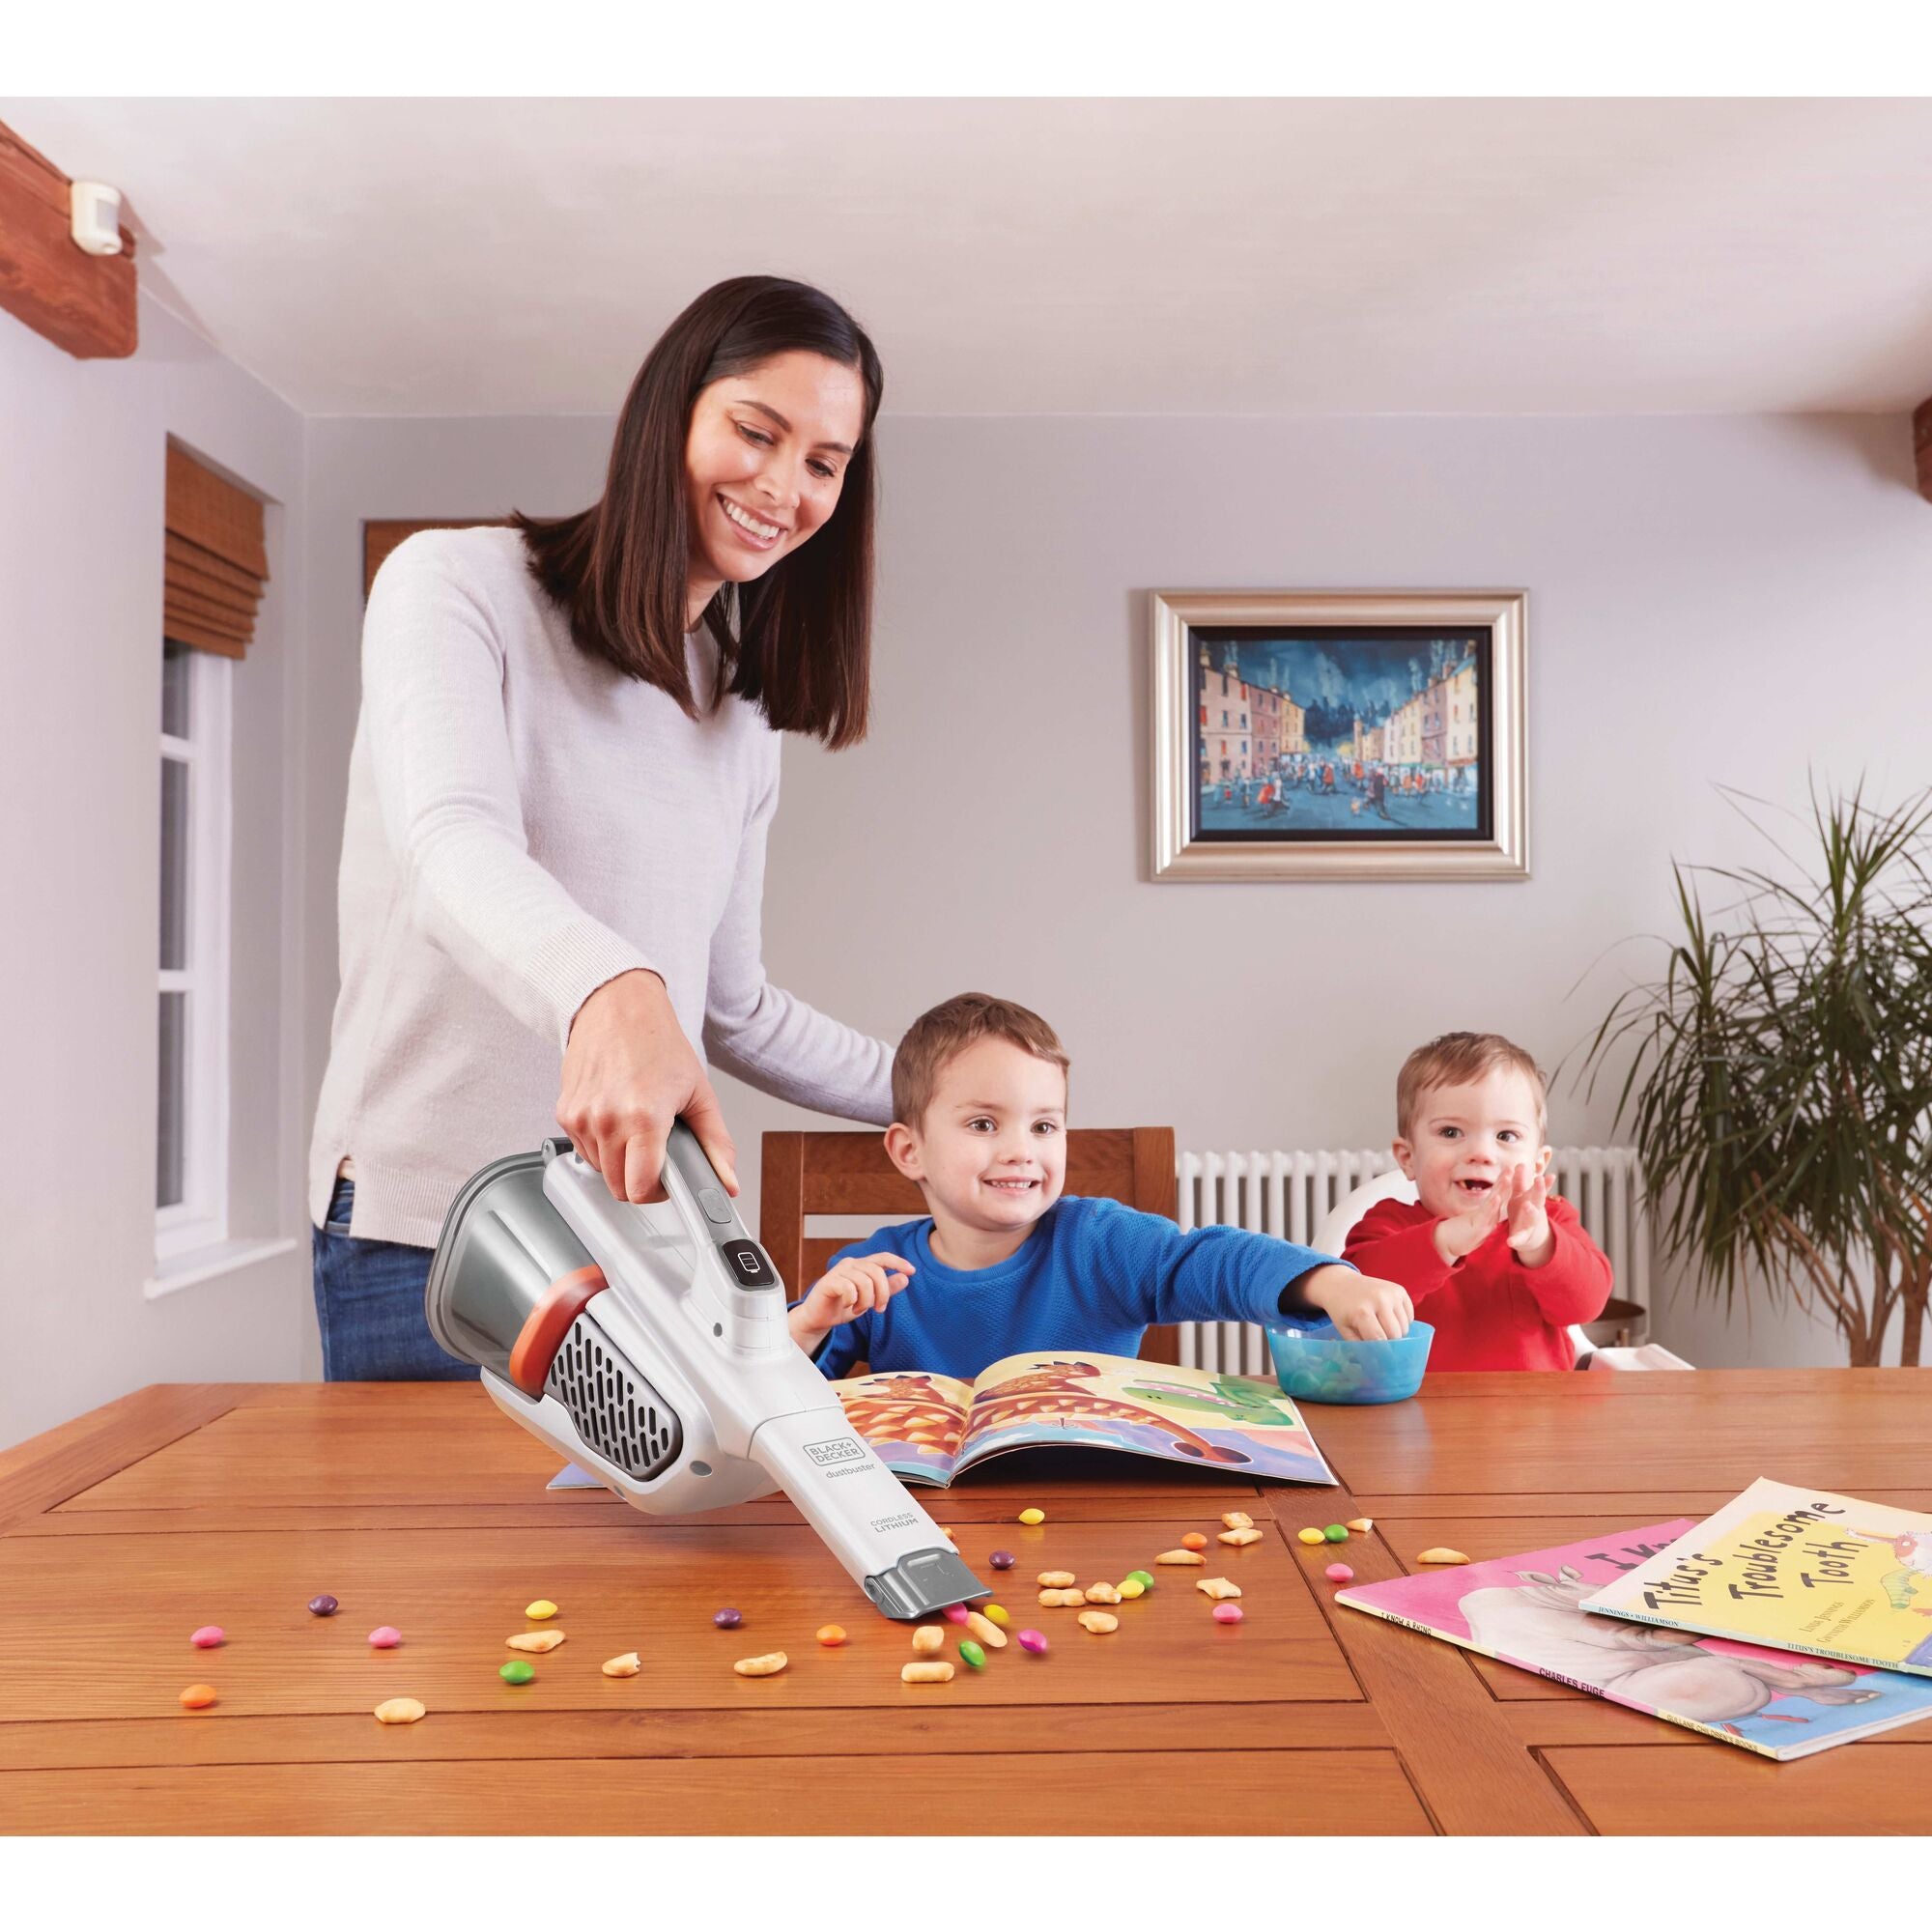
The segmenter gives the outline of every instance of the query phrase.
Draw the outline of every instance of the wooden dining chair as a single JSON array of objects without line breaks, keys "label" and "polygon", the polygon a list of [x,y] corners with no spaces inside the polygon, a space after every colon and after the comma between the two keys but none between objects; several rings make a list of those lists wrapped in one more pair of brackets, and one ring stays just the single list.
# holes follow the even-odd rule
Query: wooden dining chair
[{"label": "wooden dining chair", "polygon": [[[794,1299],[821,1275],[832,1255],[854,1236],[813,1236],[807,1232],[807,1218],[815,1215],[919,1217],[926,1210],[918,1187],[894,1169],[878,1133],[791,1130],[763,1135],[759,1238]],[[1177,1194],[1174,1130],[1170,1126],[1115,1129],[1074,1128],[1066,1132],[1066,1193],[1116,1200],[1137,1209],[1174,1219]],[[1172,1324],[1148,1328],[1139,1354],[1145,1360],[1173,1364],[1179,1361],[1178,1331]]]}]

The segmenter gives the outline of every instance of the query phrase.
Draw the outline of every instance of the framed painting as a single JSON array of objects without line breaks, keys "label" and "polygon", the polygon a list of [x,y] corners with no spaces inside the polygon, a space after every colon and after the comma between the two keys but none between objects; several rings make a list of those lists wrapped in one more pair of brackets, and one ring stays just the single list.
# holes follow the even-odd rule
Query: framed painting
[{"label": "framed painting", "polygon": [[1158,881],[1283,879],[1501,879],[1528,877],[1525,717],[1525,592],[1158,592],[1151,595],[1152,877]]}]

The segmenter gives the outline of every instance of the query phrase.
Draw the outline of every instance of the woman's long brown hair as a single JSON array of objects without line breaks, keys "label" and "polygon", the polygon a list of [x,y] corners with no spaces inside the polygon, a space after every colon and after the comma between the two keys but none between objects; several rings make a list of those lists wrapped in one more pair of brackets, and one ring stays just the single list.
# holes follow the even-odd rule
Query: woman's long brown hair
[{"label": "woman's long brown hair", "polygon": [[738,591],[736,630],[728,618],[729,585],[720,590],[702,615],[724,654],[718,697],[727,690],[760,705],[774,727],[816,736],[835,750],[861,740],[867,724],[876,469],[871,432],[882,393],[882,370],[870,340],[838,302],[806,284],[770,276],[743,276],[718,283],[694,300],[654,345],[632,384],[617,424],[603,498],[583,512],[556,519],[513,516],[527,545],[532,574],[568,616],[573,637],[582,650],[664,692],[696,718],[684,646],[689,552],[685,455],[694,402],[701,388],[789,351],[809,351],[856,369],[867,395],[863,425],[834,514],[803,546]]}]

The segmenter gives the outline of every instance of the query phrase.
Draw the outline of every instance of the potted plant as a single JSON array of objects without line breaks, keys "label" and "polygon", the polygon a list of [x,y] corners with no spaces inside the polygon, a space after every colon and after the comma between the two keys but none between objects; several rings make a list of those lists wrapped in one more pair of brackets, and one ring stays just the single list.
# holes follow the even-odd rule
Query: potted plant
[{"label": "potted plant", "polygon": [[[1753,1278],[1833,1320],[1855,1367],[1878,1365],[1890,1318],[1901,1315],[1901,1364],[1918,1365],[1932,1269],[1932,792],[1887,811],[1864,803],[1862,782],[1850,794],[1811,795],[1812,852],[1804,862],[1785,852],[1791,873],[1672,864],[1683,929],[1669,941],[1663,978],[1627,990],[1608,1010],[1586,1054],[1592,1083],[1622,1048],[1633,1049],[1615,1118],[1632,1124],[1664,1258],[1691,1264],[1696,1293],[1721,1293],[1727,1312],[1741,1284]],[[1708,914],[1698,893],[1698,875],[1742,889],[1734,904]]]}]

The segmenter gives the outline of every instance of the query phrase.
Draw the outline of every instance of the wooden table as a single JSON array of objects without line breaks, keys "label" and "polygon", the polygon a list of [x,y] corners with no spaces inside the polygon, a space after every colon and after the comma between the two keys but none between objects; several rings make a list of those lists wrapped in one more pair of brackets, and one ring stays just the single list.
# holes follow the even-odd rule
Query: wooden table
[{"label": "wooden table", "polygon": [[[1339,1552],[1295,1545],[1294,1528],[1366,1513],[1378,1526],[1344,1551],[1362,1581],[1392,1577],[1422,1548],[1447,1543],[1479,1559],[1713,1509],[1761,1474],[1932,1511],[1932,1370],[1433,1377],[1419,1400],[1383,1409],[1314,1408],[1310,1418],[1345,1490],[1267,1489],[1120,1459],[1118,1477],[969,1485],[924,1498],[982,1577],[994,1547],[1016,1551],[1009,1607],[1055,1639],[1045,1659],[1008,1651],[946,1687],[902,1688],[906,1632],[877,1619],[782,1499],[656,1523],[600,1493],[545,1493],[554,1460],[469,1385],[152,1386],[0,1457],[0,1635],[9,1674],[0,1715],[0,1828],[14,1833],[1922,1833],[1932,1822],[1932,1723],[1781,1766],[1333,1605],[1320,1571]],[[1212,1562],[1244,1586],[1245,1623],[1215,1626],[1189,1572],[1173,1571],[1103,1638],[1033,1602],[1039,1568],[1116,1579],[1237,1506],[1271,1533]],[[554,1598],[570,1639],[520,1689],[496,1676],[528,1600]],[[420,1697],[432,1715],[413,1727],[378,1726],[371,1709],[394,1693]],[[731,1660],[779,1647],[793,1660],[781,1677],[740,1680]],[[176,1694],[197,1680],[219,1688],[213,1710],[183,1713]],[[644,1662],[636,1679],[604,1679],[602,1660],[636,1647]],[[227,1628],[226,1647],[196,1652],[187,1634],[210,1621]],[[403,1630],[401,1649],[371,1652],[365,1634],[383,1622]],[[728,1603],[746,1613],[742,1632],[716,1632],[710,1612]],[[838,1651],[812,1641],[829,1620],[853,1634]],[[342,1600],[333,1620],[305,1611],[320,1591]],[[1012,1520],[1026,1501],[1049,1511],[1038,1529]]]}]

